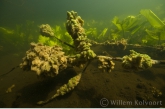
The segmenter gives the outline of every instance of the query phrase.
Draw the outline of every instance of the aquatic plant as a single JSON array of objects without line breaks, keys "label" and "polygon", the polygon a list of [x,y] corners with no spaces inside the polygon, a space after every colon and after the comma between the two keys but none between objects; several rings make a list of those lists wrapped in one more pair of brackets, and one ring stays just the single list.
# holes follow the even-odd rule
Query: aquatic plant
[{"label": "aquatic plant", "polygon": [[165,27],[165,24],[161,21],[159,17],[156,16],[156,14],[154,14],[151,10],[147,9],[143,9],[145,10],[141,10],[140,13],[141,14],[145,17],[154,28],[161,28]]},{"label": "aquatic plant", "polygon": [[145,10],[141,10],[139,15],[135,16],[129,16],[124,19],[125,20],[120,21],[118,17],[116,15],[114,18],[112,21],[112,22],[116,27],[118,29],[111,29],[111,39],[116,40],[120,40],[122,38],[128,39],[128,42],[131,43],[135,43],[139,42],[139,44],[145,44],[149,45],[154,44],[160,44],[162,43],[160,42],[165,40],[165,24],[155,14],[150,10],[144,9]]},{"label": "aquatic plant", "polygon": [[107,34],[108,28],[104,28],[102,31],[98,31],[98,28],[91,28],[84,30],[86,31],[86,35],[87,35],[89,39],[94,40],[98,42],[102,42],[103,41],[108,40],[108,35]]},{"label": "aquatic plant", "polygon": [[149,37],[153,39],[158,41],[158,44],[161,44],[160,41],[165,40],[165,23],[164,25],[163,21],[161,21],[159,17],[155,16],[157,15],[155,14],[150,10],[146,9],[145,10],[141,10],[140,12],[149,22],[153,28],[151,29],[153,30],[150,30],[146,29],[146,31]]},{"label": "aquatic plant", "polygon": [[93,19],[92,20],[86,19],[86,22],[84,22],[85,24],[84,25],[86,34],[90,40],[93,40],[98,42],[102,42],[106,40],[109,40],[109,31],[110,33],[109,28],[108,22],[107,24],[105,21],[97,21]]},{"label": "aquatic plant", "polygon": [[[47,38],[48,34],[45,34],[39,35],[38,39],[38,43],[39,42],[46,45],[51,46],[57,45],[59,46],[63,46],[63,48],[66,53],[70,53],[73,52],[72,48],[71,48],[66,45],[60,42],[63,41],[64,42],[66,42],[71,45],[73,45],[73,41],[70,35],[63,29],[62,29],[60,25],[56,25],[55,28],[52,29],[52,35],[49,36],[54,36],[55,34],[55,37],[48,37]],[[59,42],[59,39],[62,40],[60,41]]]},{"label": "aquatic plant", "polygon": [[105,37],[106,34],[108,30],[108,28],[104,28],[103,30],[98,37],[101,38]]},{"label": "aquatic plant", "polygon": [[[134,35],[141,27],[144,23],[141,19],[142,18],[138,15],[139,16],[130,16],[126,17],[123,21],[120,21],[118,17],[116,15],[114,18],[112,21],[112,22],[117,28],[117,30],[111,30],[112,34],[111,32],[112,37],[115,37],[113,38],[120,40],[118,39],[124,38],[132,38],[130,37],[125,35],[126,33],[127,32],[128,32],[132,35]],[[118,34],[123,34],[121,35]],[[116,37],[118,36],[118,38]]]},{"label": "aquatic plant", "polygon": [[165,34],[164,29],[163,30],[157,29],[150,28],[152,29],[147,29],[145,30],[147,34],[147,38],[148,42],[153,44],[156,45],[156,44],[160,45],[162,41],[165,41],[165,36],[164,38]]},{"label": "aquatic plant", "polygon": [[57,41],[53,41],[51,38],[42,36],[43,35],[39,35],[38,40],[38,42],[46,45],[51,46],[58,45]]},{"label": "aquatic plant", "polygon": [[[15,28],[11,29],[10,29],[6,27],[0,27],[0,30],[1,38],[0,42],[5,49],[3,50],[10,50],[10,51],[14,50],[18,50],[23,49],[29,46],[29,43],[33,41],[36,41],[36,37],[34,37],[36,34],[34,23],[35,22],[31,21],[28,21],[24,24],[16,24]],[[13,47],[13,49],[11,49],[9,48]],[[33,23],[29,23],[29,22],[33,22]]]},{"label": "aquatic plant", "polygon": [[98,32],[97,28],[91,28],[84,30],[86,31],[86,35],[90,37],[87,37],[94,40],[97,40]]},{"label": "aquatic plant", "polygon": [[14,31],[12,30],[7,29],[3,27],[0,27],[0,32],[4,34],[14,34]]}]

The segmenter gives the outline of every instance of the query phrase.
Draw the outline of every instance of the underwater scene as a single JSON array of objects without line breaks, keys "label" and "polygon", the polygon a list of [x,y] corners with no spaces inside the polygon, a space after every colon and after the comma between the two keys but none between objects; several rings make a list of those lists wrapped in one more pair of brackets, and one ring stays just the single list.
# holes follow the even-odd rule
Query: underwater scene
[{"label": "underwater scene", "polygon": [[60,0],[0,0],[0,86],[0,108],[165,108],[165,0]]}]

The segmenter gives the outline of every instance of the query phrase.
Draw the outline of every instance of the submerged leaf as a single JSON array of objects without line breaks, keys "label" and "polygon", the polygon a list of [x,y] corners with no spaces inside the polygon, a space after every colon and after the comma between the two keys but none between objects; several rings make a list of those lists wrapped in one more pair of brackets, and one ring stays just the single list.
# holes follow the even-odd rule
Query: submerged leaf
[{"label": "submerged leaf", "polygon": [[120,24],[119,19],[116,15],[113,20],[112,21],[112,22],[118,29],[119,30],[121,31],[122,29],[121,22]]},{"label": "submerged leaf", "polygon": [[122,21],[120,23],[118,17],[115,17],[112,22],[114,23],[112,24],[114,24],[119,28],[117,29],[121,32],[122,31],[126,32],[130,32],[132,35],[136,33],[141,27],[144,23],[144,22],[139,15],[137,16],[129,16],[127,17]]},{"label": "submerged leaf", "polygon": [[135,26],[134,28],[130,29],[131,35],[135,34],[141,27],[142,26]]},{"label": "submerged leaf", "polygon": [[155,32],[151,31],[147,29],[144,31],[146,31],[149,37],[155,40],[159,40],[159,39]]},{"label": "submerged leaf", "polygon": [[90,28],[86,30],[86,35],[88,36],[89,35],[93,35],[91,36],[97,37],[97,28]]},{"label": "submerged leaf", "polygon": [[145,10],[141,10],[140,12],[143,16],[147,18],[147,19],[154,28],[161,28],[165,26],[165,24],[154,14],[151,10],[143,9]]},{"label": "submerged leaf", "polygon": [[7,34],[14,34],[14,31],[12,30],[7,29],[3,27],[0,27],[0,32]]},{"label": "submerged leaf", "polygon": [[105,35],[107,32],[108,28],[104,28],[104,29],[99,36],[100,37],[105,36]]},{"label": "submerged leaf", "polygon": [[160,35],[160,39],[163,40],[165,40],[165,31],[162,31]]},{"label": "submerged leaf", "polygon": [[126,31],[130,31],[128,30],[134,27],[137,26],[138,23],[138,19],[134,16],[128,16],[125,20],[124,18],[123,24],[124,25],[122,25],[124,30]]},{"label": "submerged leaf", "polygon": [[47,42],[49,39],[49,37],[45,37],[41,35],[39,35],[38,42],[43,44]]}]

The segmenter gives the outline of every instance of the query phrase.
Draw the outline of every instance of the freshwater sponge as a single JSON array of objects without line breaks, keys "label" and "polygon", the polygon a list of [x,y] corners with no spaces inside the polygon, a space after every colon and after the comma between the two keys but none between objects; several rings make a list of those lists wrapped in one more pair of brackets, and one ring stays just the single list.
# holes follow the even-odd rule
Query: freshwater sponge
[{"label": "freshwater sponge", "polygon": [[67,60],[65,56],[64,57],[64,52],[62,52],[62,48],[58,46],[53,46],[53,47],[42,45],[44,44],[36,43],[31,43],[31,47],[27,52],[26,50],[26,55],[23,59],[23,61],[20,65],[20,69],[21,68],[24,70],[30,70],[35,71],[38,76],[49,76],[53,77],[59,73],[59,70],[62,70],[66,68],[67,66]]},{"label": "freshwater sponge", "polygon": [[138,53],[133,50],[130,50],[130,55],[127,55],[123,57],[122,66],[123,68],[128,69],[134,68],[137,69],[141,68],[144,69],[152,67],[152,59],[146,54],[142,54]]},{"label": "freshwater sponge", "polygon": [[52,29],[49,24],[42,24],[40,27],[40,34],[43,36],[49,37],[53,37],[54,35],[54,33]]},{"label": "freshwater sponge", "polygon": [[98,68],[103,70],[105,72],[111,72],[112,69],[113,71],[115,64],[111,59],[111,58],[103,56],[99,56],[98,59]]}]

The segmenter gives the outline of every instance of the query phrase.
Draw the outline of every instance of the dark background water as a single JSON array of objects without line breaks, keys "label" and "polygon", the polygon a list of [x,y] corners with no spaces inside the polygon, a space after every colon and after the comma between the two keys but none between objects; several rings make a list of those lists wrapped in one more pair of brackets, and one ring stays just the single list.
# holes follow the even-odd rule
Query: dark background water
[{"label": "dark background water", "polygon": [[[160,10],[164,10],[165,1],[163,0],[1,0],[0,3],[0,26],[4,26],[8,25],[12,26],[12,25],[20,23],[24,23],[25,20],[31,20],[39,23],[51,23],[58,20],[65,22],[66,18],[66,11],[70,11],[72,10],[77,11],[79,15],[81,15],[83,19],[107,20],[111,20],[114,16],[129,15],[137,15],[141,9],[150,9],[154,11],[157,11],[157,14]],[[158,16],[161,17],[161,15]]]}]

